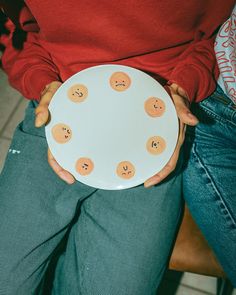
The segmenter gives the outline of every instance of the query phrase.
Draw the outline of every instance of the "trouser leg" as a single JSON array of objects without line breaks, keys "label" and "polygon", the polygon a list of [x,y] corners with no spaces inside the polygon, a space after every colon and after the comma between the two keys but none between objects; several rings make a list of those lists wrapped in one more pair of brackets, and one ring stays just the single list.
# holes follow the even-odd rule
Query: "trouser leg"
[{"label": "trouser leg", "polygon": [[179,175],[166,182],[153,188],[147,189],[142,186],[122,191],[110,191],[98,190],[82,203],[80,216],[77,223],[73,227],[70,234],[65,254],[61,259],[57,268],[53,294],[77,294],[128,295],[132,294],[141,295],[154,294],[166,268],[181,214],[181,176]]},{"label": "trouser leg", "polygon": [[236,175],[236,109],[222,92],[218,91],[209,98],[205,100],[198,105],[193,110],[200,121],[196,128],[191,128],[187,139],[186,152],[189,156],[187,163],[187,167],[184,173],[184,196],[191,212],[194,218],[204,234],[210,245],[216,254],[225,271],[228,275],[234,285],[236,286],[236,189],[235,191]]},{"label": "trouser leg", "polygon": [[29,106],[24,123],[19,126],[16,131],[12,142],[11,149],[19,152],[9,153],[2,173],[0,177],[0,287],[0,294],[8,295],[13,295],[20,294],[24,295],[37,293],[37,289],[44,276],[49,261],[54,250],[65,235],[74,216],[79,201],[94,191],[94,190],[78,183],[74,185],[70,186],[61,181],[53,172],[47,163],[47,146],[43,128],[40,130],[33,128],[34,112],[34,108]]},{"label": "trouser leg", "polygon": [[20,151],[20,153],[9,153],[4,170],[0,178],[0,233],[1,237],[0,250],[0,294],[9,295],[23,295],[40,293],[39,286],[43,279],[54,251],[65,236],[69,234],[65,253],[59,260],[55,273],[54,294],[128,294],[154,294],[166,267],[168,259],[178,224],[181,210],[181,198],[180,193],[181,177],[179,172],[160,185],[146,190],[143,186],[121,191],[111,191],[97,190],[77,182],[71,186],[67,185],[56,176],[48,165],[46,159],[47,146],[43,129],[39,130],[33,127],[34,107],[27,109],[26,119],[23,124],[19,126],[15,134],[11,148]]}]

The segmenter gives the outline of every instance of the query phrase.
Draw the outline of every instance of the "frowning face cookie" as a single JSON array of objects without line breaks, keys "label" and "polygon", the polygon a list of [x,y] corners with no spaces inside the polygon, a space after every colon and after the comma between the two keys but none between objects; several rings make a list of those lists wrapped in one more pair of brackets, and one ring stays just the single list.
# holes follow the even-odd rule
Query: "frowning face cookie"
[{"label": "frowning face cookie", "polygon": [[72,133],[71,129],[68,125],[61,123],[54,125],[51,131],[53,137],[56,142],[62,144],[67,142],[71,139],[72,135]]},{"label": "frowning face cookie", "polygon": [[166,143],[164,139],[160,136],[154,136],[150,138],[149,139],[147,142],[146,147],[149,152],[154,155],[156,155],[160,154],[164,151],[166,147]]},{"label": "frowning face cookie", "polygon": [[69,88],[68,92],[68,96],[70,100],[76,103],[82,102],[83,101],[87,98],[88,94],[88,90],[86,86],[81,84],[76,84]]},{"label": "frowning face cookie", "polygon": [[116,171],[118,176],[124,179],[129,179],[133,177],[135,173],[135,168],[131,162],[127,161],[123,161],[118,164],[117,169]]},{"label": "frowning face cookie", "polygon": [[113,89],[117,91],[124,91],[128,89],[130,87],[131,81],[130,77],[125,73],[123,72],[114,72],[110,78],[110,84]]},{"label": "frowning face cookie", "polygon": [[146,113],[152,117],[158,117],[162,116],[165,111],[165,105],[164,101],[159,98],[154,97],[150,97],[145,101],[145,105],[144,105]]},{"label": "frowning face cookie", "polygon": [[80,158],[76,163],[76,170],[80,175],[84,176],[88,175],[93,171],[94,167],[94,165],[91,159],[84,157],[82,158]]}]

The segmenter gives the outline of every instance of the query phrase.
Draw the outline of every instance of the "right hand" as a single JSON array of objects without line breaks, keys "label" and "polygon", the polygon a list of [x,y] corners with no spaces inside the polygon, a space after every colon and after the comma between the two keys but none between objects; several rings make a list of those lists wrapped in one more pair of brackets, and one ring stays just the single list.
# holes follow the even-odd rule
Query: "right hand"
[{"label": "right hand", "polygon": [[[48,107],[51,100],[56,91],[61,85],[62,83],[58,81],[54,81],[47,85],[46,85],[45,89],[42,91],[39,104],[35,110],[35,114],[36,116],[35,121],[35,125],[36,127],[40,127],[47,123],[49,118],[49,112]],[[63,180],[69,184],[71,184],[75,182],[75,180],[72,174],[62,168],[57,162],[53,156],[49,148],[48,151],[48,162],[51,167],[56,174]]]},{"label": "right hand", "polygon": [[185,91],[181,87],[174,83],[168,86],[169,90],[175,106],[180,125],[179,128],[179,135],[177,143],[173,154],[167,164],[157,173],[149,179],[145,181],[144,186],[146,187],[150,187],[159,183],[164,180],[167,176],[175,170],[179,156],[181,147],[184,141],[185,137],[186,125],[193,126],[198,125],[198,120],[191,112],[189,108],[189,104],[187,95]]}]

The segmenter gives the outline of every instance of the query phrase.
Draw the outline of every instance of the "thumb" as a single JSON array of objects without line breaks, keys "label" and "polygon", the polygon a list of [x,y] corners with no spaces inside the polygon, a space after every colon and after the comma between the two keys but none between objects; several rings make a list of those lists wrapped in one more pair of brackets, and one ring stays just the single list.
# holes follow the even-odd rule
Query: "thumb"
[{"label": "thumb", "polygon": [[35,114],[36,116],[35,121],[35,125],[36,127],[40,127],[45,124],[46,124],[49,118],[49,112],[48,107],[53,96],[62,83],[58,81],[54,81],[52,82],[46,86],[42,93],[41,98],[39,104],[35,110]]},{"label": "thumb", "polygon": [[173,101],[174,102],[177,114],[181,122],[188,125],[193,126],[197,125],[199,121],[198,121],[197,117],[192,114],[188,106],[189,102],[188,104],[187,98],[184,97],[176,93],[174,93],[172,92],[171,94]]},{"label": "thumb", "polygon": [[189,103],[188,96],[185,90],[177,84],[175,83],[170,84],[172,85],[168,85],[169,90],[171,94],[171,96],[175,105],[176,111],[179,118],[182,123],[193,126],[197,125],[199,121],[198,120],[191,112],[189,108]]}]

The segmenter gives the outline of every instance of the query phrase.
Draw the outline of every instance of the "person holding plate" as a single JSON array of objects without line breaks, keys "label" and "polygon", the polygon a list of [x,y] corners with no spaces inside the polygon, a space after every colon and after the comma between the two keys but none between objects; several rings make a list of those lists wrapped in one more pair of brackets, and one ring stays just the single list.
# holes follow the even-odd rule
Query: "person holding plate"
[{"label": "person holding plate", "polygon": [[[10,33],[2,59],[2,63],[11,84],[30,100],[24,120],[17,128],[10,148],[21,151],[18,156],[9,153],[0,180],[0,294],[110,294],[155,294],[168,264],[168,259],[172,249],[182,213],[181,183],[182,157],[179,156],[185,133],[185,125],[197,125],[198,119],[189,111],[189,104],[194,101],[199,102],[213,93],[216,85],[217,68],[214,51],[214,41],[216,29],[228,18],[235,1],[229,0],[223,3],[219,0],[183,2],[175,1],[136,1],[116,2],[104,1],[93,3],[86,1],[29,1],[0,1],[4,13],[10,17],[16,27],[15,31]],[[172,97],[180,122],[179,138],[173,155],[165,167],[142,185],[129,189],[112,191],[93,188],[76,181],[72,175],[57,163],[47,145],[44,126],[49,118],[48,106],[53,95],[63,82],[76,73],[91,66],[109,64],[125,65],[144,71],[166,86]],[[24,37],[24,42],[15,50],[13,39],[20,35]],[[66,133],[68,128],[64,126]]]}]

